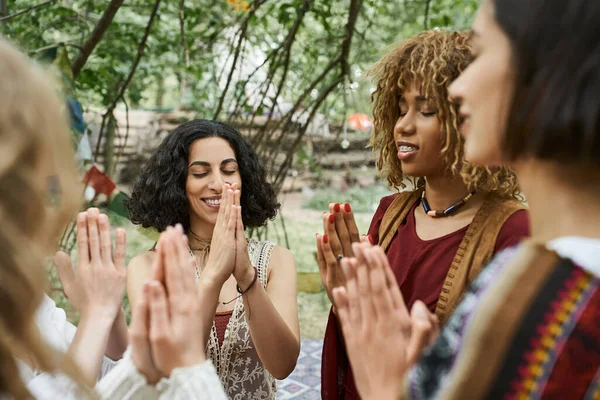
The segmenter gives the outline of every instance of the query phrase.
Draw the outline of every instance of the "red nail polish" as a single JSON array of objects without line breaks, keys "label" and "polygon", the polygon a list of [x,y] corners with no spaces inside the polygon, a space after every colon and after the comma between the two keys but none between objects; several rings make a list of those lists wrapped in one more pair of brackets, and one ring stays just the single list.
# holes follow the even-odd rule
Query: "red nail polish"
[{"label": "red nail polish", "polygon": [[330,223],[334,223],[334,218],[335,218],[333,214],[330,214],[329,217],[329,221]]},{"label": "red nail polish", "polygon": [[336,213],[340,212],[340,204],[338,203],[337,202],[334,206],[334,210]]},{"label": "red nail polish", "polygon": [[327,244],[328,242],[328,235],[324,235],[322,239],[323,241],[323,243]]},{"label": "red nail polish", "polygon": [[345,211],[348,213],[352,212],[351,211],[351,207],[349,203],[346,203],[345,206]]}]

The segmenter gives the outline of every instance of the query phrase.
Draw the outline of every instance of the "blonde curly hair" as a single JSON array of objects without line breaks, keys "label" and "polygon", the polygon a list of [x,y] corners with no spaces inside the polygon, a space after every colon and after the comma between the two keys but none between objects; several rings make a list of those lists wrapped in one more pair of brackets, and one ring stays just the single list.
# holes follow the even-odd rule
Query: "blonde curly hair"
[{"label": "blonde curly hair", "polygon": [[377,86],[371,98],[373,106],[374,127],[370,143],[376,155],[376,165],[382,177],[387,179],[389,186],[398,189],[406,187],[401,163],[397,156],[397,149],[394,137],[394,127],[399,117],[399,98],[412,84],[416,84],[421,94],[427,97],[438,110],[437,117],[441,123],[442,147],[441,154],[448,171],[454,176],[461,175],[470,190],[481,192],[495,192],[499,195],[519,198],[519,190],[516,176],[513,171],[506,167],[487,167],[475,166],[464,159],[464,140],[458,131],[459,121],[458,105],[450,101],[447,88],[461,73],[467,67],[471,60],[470,32],[453,32],[431,29],[398,44],[373,66],[369,73],[377,79]]}]

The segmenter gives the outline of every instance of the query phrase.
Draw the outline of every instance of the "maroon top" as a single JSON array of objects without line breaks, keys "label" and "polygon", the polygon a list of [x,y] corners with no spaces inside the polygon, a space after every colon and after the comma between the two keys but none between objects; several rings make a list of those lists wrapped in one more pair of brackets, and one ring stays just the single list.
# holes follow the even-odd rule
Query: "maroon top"
[{"label": "maroon top", "polygon": [[223,344],[227,327],[233,312],[234,311],[227,311],[225,312],[217,312],[215,315],[214,321],[217,335],[217,339],[219,347]]},{"label": "maroon top", "polygon": [[[405,222],[399,226],[397,233],[392,240],[386,253],[391,267],[399,285],[408,309],[412,307],[413,303],[418,299],[422,301],[427,305],[431,312],[435,311],[437,301],[451,264],[467,230],[469,225],[456,231],[432,240],[422,240],[417,236],[414,211],[421,202],[417,202],[412,207],[406,218]],[[529,222],[527,210],[520,210],[509,217],[500,230],[495,244],[494,253],[505,248],[518,244],[522,238],[529,236]],[[379,229],[385,212],[397,194],[382,198],[372,221],[368,232],[374,244],[379,242]]]},{"label": "maroon top", "polygon": [[[399,227],[386,252],[390,265],[402,292],[406,305],[409,310],[418,298],[427,305],[431,312],[435,311],[437,301],[449,269],[469,225],[444,236],[430,240],[423,240],[418,237],[415,225],[414,209],[421,204],[418,200],[412,207],[405,220]],[[340,340],[337,323],[331,312],[324,341],[322,364],[322,399],[359,399],[343,344]],[[509,217],[500,230],[495,244],[494,253],[517,244],[525,237],[529,236],[529,220],[527,210],[519,210]],[[379,242],[379,228],[385,213],[397,194],[382,198],[373,218],[368,232],[374,244]]]}]

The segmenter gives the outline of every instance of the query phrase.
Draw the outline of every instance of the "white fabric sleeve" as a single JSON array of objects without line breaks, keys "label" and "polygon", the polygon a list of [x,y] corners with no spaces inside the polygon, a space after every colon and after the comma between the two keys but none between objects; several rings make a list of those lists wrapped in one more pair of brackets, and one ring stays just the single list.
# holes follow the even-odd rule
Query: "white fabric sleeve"
[{"label": "white fabric sleeve", "polygon": [[[117,399],[127,400],[158,399],[159,392],[152,386],[148,385],[145,377],[139,373],[128,355],[127,356],[100,381],[96,387],[96,391],[100,398],[108,400]],[[69,400],[84,399],[88,398],[75,381],[66,375],[61,373],[54,374],[45,372],[37,375],[28,383],[27,387],[35,399],[40,400],[52,399]]]},{"label": "white fabric sleeve", "polygon": [[104,356],[102,362],[100,372],[100,374],[98,378],[98,381],[103,378],[114,368],[123,360],[113,360],[106,356]]},{"label": "white fabric sleeve", "polygon": [[130,356],[130,351],[128,348],[122,360],[97,384],[96,389],[102,399],[158,399],[159,393],[155,387],[148,385],[146,378],[139,372],[133,363]]},{"label": "white fabric sleeve", "polygon": [[67,400],[84,399],[85,397],[83,393],[79,391],[78,386],[74,381],[67,376],[59,373],[55,374],[45,372],[37,375],[27,383],[27,387],[34,399],[41,400],[46,400],[56,399]]},{"label": "white fabric sleeve", "polygon": [[208,360],[200,364],[194,366],[183,368],[178,368],[174,370],[169,378],[164,378],[159,381],[156,387],[161,393],[159,399],[188,400],[198,399],[217,400],[228,400],[216,371],[211,361]]},{"label": "white fabric sleeve", "polygon": [[[44,339],[47,343],[61,353],[67,352],[76,334],[77,328],[67,320],[65,311],[61,308],[56,306],[55,302],[45,294],[37,311],[36,318],[37,324]],[[104,356],[102,362],[98,379],[103,377],[118,364],[120,360],[113,360]]]}]

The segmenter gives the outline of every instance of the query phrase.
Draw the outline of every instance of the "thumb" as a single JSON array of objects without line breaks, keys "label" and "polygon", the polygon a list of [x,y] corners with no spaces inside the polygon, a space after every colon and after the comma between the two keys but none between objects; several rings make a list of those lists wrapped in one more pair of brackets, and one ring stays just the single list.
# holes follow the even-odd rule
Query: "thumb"
[{"label": "thumb", "polygon": [[58,273],[60,279],[63,286],[68,285],[73,281],[75,277],[75,273],[73,268],[71,259],[68,254],[62,251],[59,251],[54,254],[53,260],[57,268]]},{"label": "thumb", "polygon": [[434,329],[430,313],[425,304],[418,300],[413,305],[411,312],[411,323],[412,327],[411,334],[407,351],[407,360],[410,366],[416,363],[424,349],[430,344],[430,339]]}]

